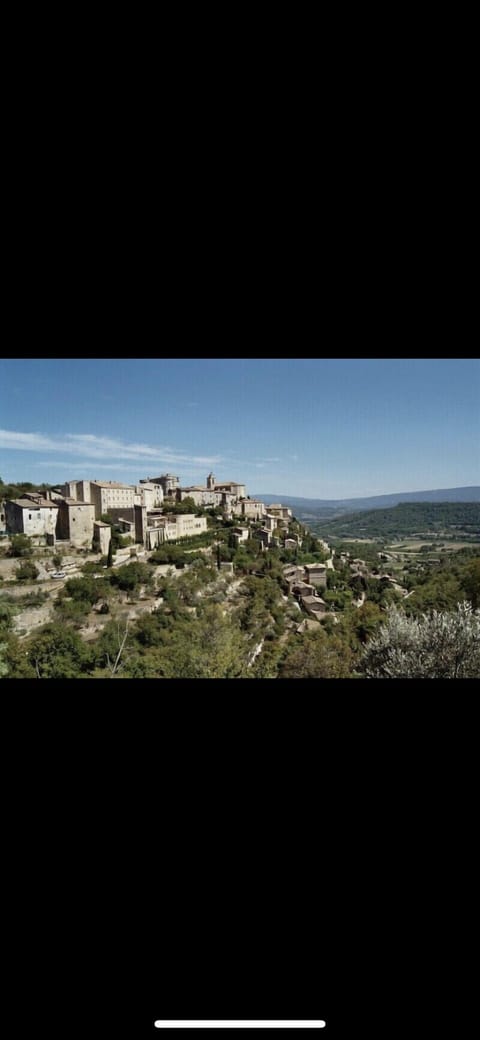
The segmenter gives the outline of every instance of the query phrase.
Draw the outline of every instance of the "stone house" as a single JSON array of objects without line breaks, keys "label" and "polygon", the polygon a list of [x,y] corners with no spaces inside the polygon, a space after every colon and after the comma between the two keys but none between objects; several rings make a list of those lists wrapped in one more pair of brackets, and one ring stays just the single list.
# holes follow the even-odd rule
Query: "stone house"
[{"label": "stone house", "polygon": [[301,603],[303,607],[310,616],[316,618],[326,613],[327,607],[324,601],[319,596],[303,595],[301,597]]},{"label": "stone house", "polygon": [[278,525],[278,518],[268,513],[267,513],[262,517],[262,521],[266,529],[272,532],[275,530]]},{"label": "stone house", "polygon": [[93,525],[94,529],[93,542],[95,549],[103,555],[107,557],[111,538],[111,526],[103,521],[94,521]]},{"label": "stone house", "polygon": [[305,568],[308,582],[318,587],[326,588],[327,582],[327,575],[326,566],[323,564],[306,564]]},{"label": "stone house", "polygon": [[63,487],[63,494],[66,499],[71,499],[87,503],[92,501],[90,493],[90,480],[76,480],[66,482]]},{"label": "stone house", "polygon": [[182,502],[187,498],[191,498],[197,506],[206,508],[211,507],[218,507],[231,509],[234,501],[234,497],[226,492],[208,488],[198,485],[199,486],[182,487],[177,490],[177,499]]},{"label": "stone house", "polygon": [[177,500],[182,501],[188,497],[192,498],[196,505],[204,507],[220,507],[226,510],[231,511],[236,502],[246,494],[245,485],[232,481],[217,483],[214,474],[210,473],[207,478],[206,485],[198,485],[186,487],[178,487],[176,491]]},{"label": "stone house", "polygon": [[314,596],[316,591],[314,586],[303,581],[299,581],[291,584],[290,592],[297,598],[301,598],[304,596]]},{"label": "stone house", "polygon": [[234,514],[251,520],[261,520],[266,512],[264,503],[254,499],[243,499],[238,501],[234,507]]},{"label": "stone house", "polygon": [[91,548],[93,543],[95,512],[94,503],[80,501],[70,498],[57,500],[58,508],[58,517],[56,527],[56,537],[60,540],[68,540],[73,546]]},{"label": "stone house", "polygon": [[145,480],[140,480],[139,484],[135,487],[135,495],[134,504],[144,505],[148,511],[155,509],[162,506],[164,498],[163,489],[161,485],[153,482],[149,482]]},{"label": "stone house", "polygon": [[268,504],[268,510],[269,514],[277,518],[288,520],[292,518],[292,510],[288,507],[284,506],[280,504]]},{"label": "stone house", "polygon": [[18,534],[24,534],[32,538],[51,545],[55,544],[55,534],[57,522],[58,503],[44,498],[41,494],[25,494],[21,499],[5,501],[5,516],[7,533],[11,535]]},{"label": "stone house", "polygon": [[236,547],[248,540],[249,536],[249,528],[247,527],[238,526],[233,528],[232,535],[235,542]]},{"label": "stone house", "polygon": [[160,488],[164,497],[175,497],[176,492],[180,485],[180,482],[178,476],[169,473],[156,477],[150,477],[139,481],[142,483],[152,484]]}]

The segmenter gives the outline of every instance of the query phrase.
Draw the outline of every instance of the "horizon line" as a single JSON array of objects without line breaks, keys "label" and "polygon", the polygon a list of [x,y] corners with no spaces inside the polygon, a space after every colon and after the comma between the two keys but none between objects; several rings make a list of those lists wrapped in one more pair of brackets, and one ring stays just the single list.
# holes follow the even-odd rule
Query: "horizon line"
[{"label": "horizon line", "polygon": [[444,491],[453,491],[467,489],[476,489],[480,488],[480,484],[462,485],[438,488],[425,488],[406,491],[384,492],[377,492],[374,494],[358,494],[350,496],[345,496],[341,498],[335,498],[331,497],[323,499],[318,498],[312,495],[293,495],[288,492],[283,493],[277,492],[253,492],[254,496],[262,495],[266,498],[269,494],[277,497],[304,498],[307,500],[330,501],[340,502],[343,501],[351,501],[356,499],[384,497],[407,494],[421,494],[436,493]]}]

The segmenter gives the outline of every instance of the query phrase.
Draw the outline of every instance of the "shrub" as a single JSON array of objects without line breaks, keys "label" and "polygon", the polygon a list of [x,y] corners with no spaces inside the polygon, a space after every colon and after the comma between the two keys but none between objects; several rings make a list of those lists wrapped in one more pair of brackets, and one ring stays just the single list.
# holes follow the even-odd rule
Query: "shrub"
[{"label": "shrub", "polygon": [[16,580],[20,582],[28,582],[36,580],[40,572],[34,563],[31,561],[26,560],[24,563],[20,564],[16,571]]},{"label": "shrub", "polygon": [[11,544],[9,554],[12,557],[28,557],[32,555],[33,551],[31,541],[29,537],[23,534],[20,534],[11,536]]},{"label": "shrub", "polygon": [[87,574],[84,578],[72,578],[66,581],[65,588],[65,596],[71,597],[75,601],[85,603],[92,606],[100,599],[103,599],[110,589],[107,581],[103,580],[97,580]]},{"label": "shrub", "polygon": [[437,611],[414,618],[408,616],[395,606],[389,607],[387,620],[378,633],[366,646],[363,663],[364,673],[371,678],[477,678],[480,674],[480,611],[473,611],[471,604],[466,602],[458,605],[456,612],[441,612]]}]

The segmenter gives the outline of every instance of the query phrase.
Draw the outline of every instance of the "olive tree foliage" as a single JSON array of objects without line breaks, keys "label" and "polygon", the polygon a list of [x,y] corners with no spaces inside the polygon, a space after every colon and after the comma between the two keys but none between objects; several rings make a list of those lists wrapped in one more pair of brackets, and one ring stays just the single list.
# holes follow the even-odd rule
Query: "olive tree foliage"
[{"label": "olive tree foliage", "polygon": [[365,675],[370,678],[475,678],[480,676],[480,611],[474,611],[470,602],[459,603],[455,612],[434,612],[416,617],[409,617],[394,605],[389,608],[386,622],[381,627],[378,633],[367,645],[364,652],[363,667]]},{"label": "olive tree foliage", "polygon": [[0,678],[5,677],[8,673],[9,670],[6,658],[6,653],[8,648],[7,643],[0,643]]}]

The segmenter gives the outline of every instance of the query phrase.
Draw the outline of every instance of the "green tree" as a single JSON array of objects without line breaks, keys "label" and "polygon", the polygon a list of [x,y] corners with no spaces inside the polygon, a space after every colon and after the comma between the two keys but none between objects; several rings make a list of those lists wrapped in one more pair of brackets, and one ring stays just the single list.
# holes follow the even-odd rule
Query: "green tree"
[{"label": "green tree", "polygon": [[109,544],[108,548],[107,563],[107,568],[112,568],[113,564],[113,547],[112,540],[111,538]]},{"label": "green tree", "polygon": [[133,595],[141,584],[151,587],[153,580],[153,576],[147,565],[139,562],[134,562],[123,566],[114,571],[111,576],[111,584],[117,586],[122,590]]},{"label": "green tree", "polygon": [[474,559],[467,567],[461,580],[462,586],[474,610],[480,609],[480,559]]},{"label": "green tree", "polygon": [[159,677],[170,678],[238,678],[243,675],[246,664],[246,643],[237,625],[232,617],[224,614],[220,606],[211,603],[200,606],[198,618],[177,619],[172,627],[164,631],[163,648],[156,648],[149,652],[151,672]]},{"label": "green tree", "polygon": [[194,500],[191,496],[188,496],[180,502],[169,500],[164,500],[163,509],[164,507],[164,512],[176,515],[186,514],[205,515],[206,511],[203,507],[197,506]]},{"label": "green tree", "polygon": [[72,578],[66,581],[63,598],[69,597],[75,601],[82,602],[93,605],[108,595],[110,590],[109,584],[106,580],[96,579],[90,576],[86,575],[82,577]]},{"label": "green tree", "polygon": [[60,624],[49,624],[27,644],[27,660],[32,667],[37,678],[58,678],[62,679],[77,678],[89,673],[93,665],[92,653],[76,632]]},{"label": "green tree", "polygon": [[378,627],[384,617],[382,610],[375,604],[367,601],[359,608],[353,621],[353,629],[358,640],[364,645],[372,636]]},{"label": "green tree", "polygon": [[33,553],[32,544],[30,538],[22,533],[11,537],[11,545],[9,555],[13,557],[30,557]]},{"label": "green tree", "polygon": [[24,643],[19,640],[13,633],[9,632],[3,641],[4,649],[0,655],[3,661],[3,665],[4,677],[13,678],[35,678],[35,672],[28,660],[25,651]]},{"label": "green tree", "polygon": [[14,616],[18,613],[18,609],[13,604],[2,601],[0,601],[0,637],[6,633],[12,630]]},{"label": "green tree", "polygon": [[280,678],[346,678],[351,676],[352,662],[352,654],[348,643],[337,636],[330,636],[320,627],[318,632],[310,632],[292,637],[283,662],[280,668]]},{"label": "green tree", "polygon": [[17,581],[22,582],[34,582],[40,573],[33,561],[26,560],[17,567],[15,575]]}]

